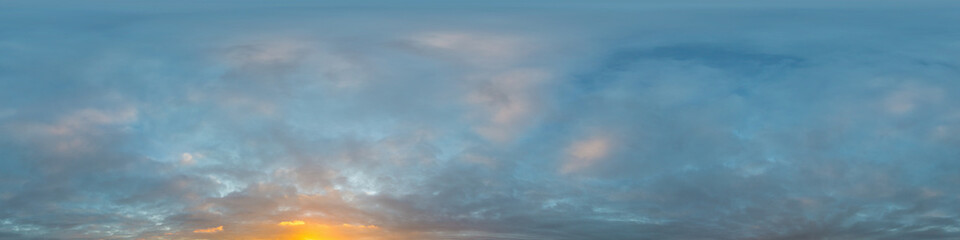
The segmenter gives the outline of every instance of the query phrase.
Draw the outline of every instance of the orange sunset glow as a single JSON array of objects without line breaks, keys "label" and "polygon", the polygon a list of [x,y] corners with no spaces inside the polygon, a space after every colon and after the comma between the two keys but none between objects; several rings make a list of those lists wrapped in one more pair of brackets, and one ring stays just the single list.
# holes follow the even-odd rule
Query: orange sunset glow
[{"label": "orange sunset glow", "polygon": [[242,228],[238,227],[228,228],[221,226],[193,230],[189,233],[166,233],[162,235],[144,239],[162,240],[187,238],[191,236],[206,239],[246,239],[253,240],[272,239],[295,240],[332,240],[377,239],[408,239],[406,238],[397,238],[404,234],[388,235],[377,226],[373,225],[351,224],[346,223],[338,224],[315,223],[303,220],[290,220],[271,225],[247,225]]}]

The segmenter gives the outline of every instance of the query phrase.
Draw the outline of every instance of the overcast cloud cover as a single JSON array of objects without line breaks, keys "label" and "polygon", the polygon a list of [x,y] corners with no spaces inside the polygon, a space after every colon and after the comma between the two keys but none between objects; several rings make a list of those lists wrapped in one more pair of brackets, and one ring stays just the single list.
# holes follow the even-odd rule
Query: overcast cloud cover
[{"label": "overcast cloud cover", "polygon": [[386,1],[339,2],[87,1],[0,1],[0,239],[776,239],[960,239],[960,6],[950,1],[739,1],[474,2]]}]

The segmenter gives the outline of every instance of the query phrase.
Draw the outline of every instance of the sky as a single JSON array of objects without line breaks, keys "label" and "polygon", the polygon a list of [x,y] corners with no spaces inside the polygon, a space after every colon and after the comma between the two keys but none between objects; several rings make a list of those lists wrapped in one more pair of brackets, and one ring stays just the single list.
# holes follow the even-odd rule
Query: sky
[{"label": "sky", "polygon": [[960,239],[960,23],[960,1],[758,1],[736,0],[714,1],[284,1],[0,0],[0,239],[168,239],[421,240],[743,239],[760,240],[817,239]]}]

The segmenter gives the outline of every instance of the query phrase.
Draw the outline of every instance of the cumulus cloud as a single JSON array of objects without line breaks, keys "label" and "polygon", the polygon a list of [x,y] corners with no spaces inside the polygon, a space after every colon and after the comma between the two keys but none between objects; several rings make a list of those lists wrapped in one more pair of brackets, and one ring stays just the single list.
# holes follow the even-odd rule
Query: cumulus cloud
[{"label": "cumulus cloud", "polygon": [[281,3],[190,4],[107,1],[96,7],[56,1],[1,2],[9,11],[0,14],[0,158],[0,239],[727,239],[950,239],[960,237],[960,176],[956,159],[960,151],[960,92],[957,29],[956,4],[939,1],[901,2],[818,1],[802,3],[738,1],[729,5],[698,1],[627,3],[474,3],[462,5],[435,2]]}]

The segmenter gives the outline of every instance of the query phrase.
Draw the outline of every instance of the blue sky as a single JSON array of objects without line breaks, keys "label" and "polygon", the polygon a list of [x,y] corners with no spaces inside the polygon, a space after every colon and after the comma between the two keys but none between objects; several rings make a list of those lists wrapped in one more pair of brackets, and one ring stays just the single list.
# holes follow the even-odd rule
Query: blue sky
[{"label": "blue sky", "polygon": [[176,1],[0,1],[0,239],[734,239],[960,239],[960,32],[958,4],[947,1],[772,1],[436,2]]}]

